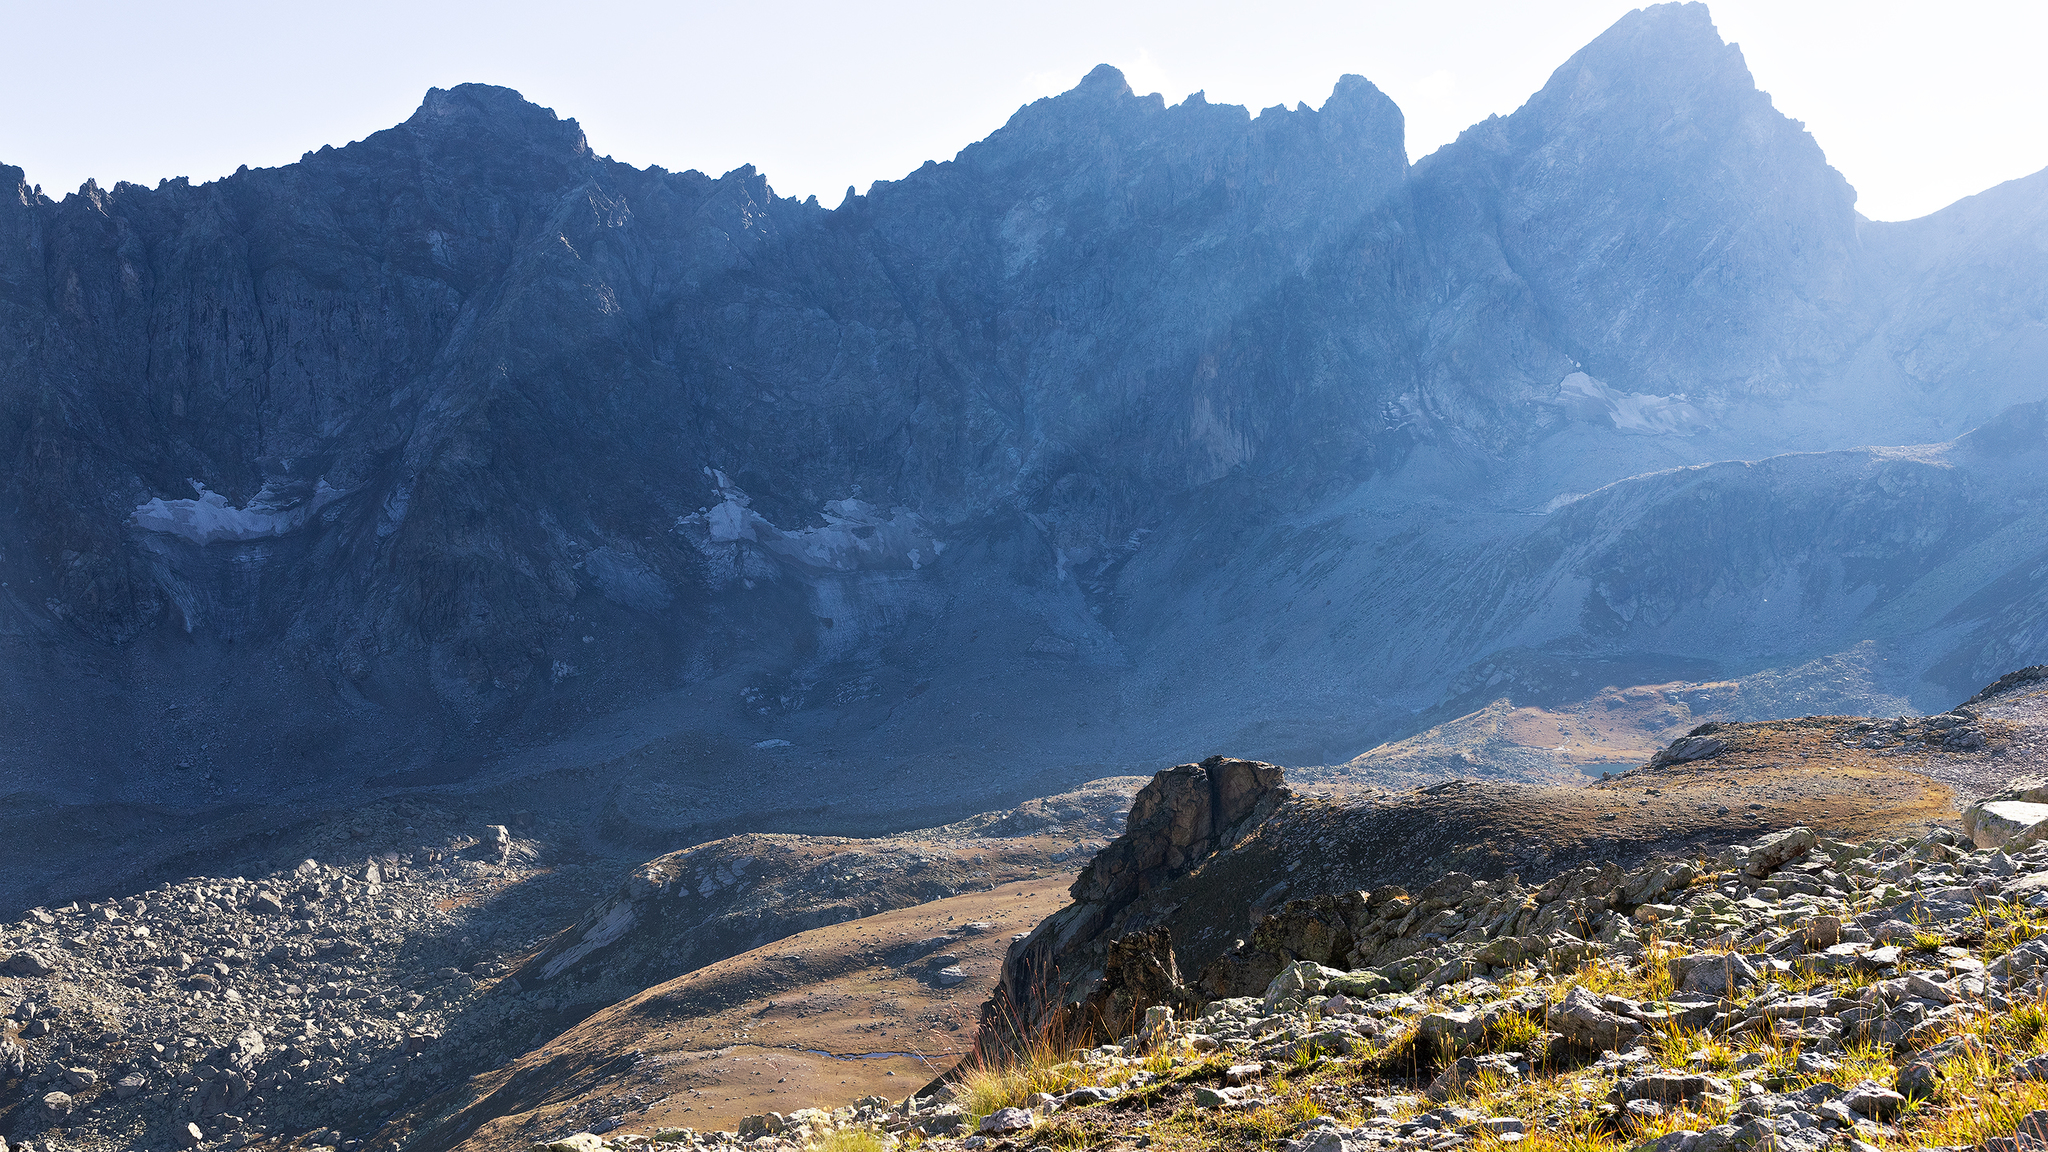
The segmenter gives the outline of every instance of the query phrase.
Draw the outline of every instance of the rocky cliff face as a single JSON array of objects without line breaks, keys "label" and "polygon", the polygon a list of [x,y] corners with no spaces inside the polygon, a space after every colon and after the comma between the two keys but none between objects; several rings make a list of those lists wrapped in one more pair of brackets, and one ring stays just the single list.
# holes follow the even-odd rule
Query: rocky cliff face
[{"label": "rocky cliff face", "polygon": [[433,92],[406,124],[278,169],[48,198],[8,168],[0,217],[0,436],[11,461],[0,506],[0,682],[24,718],[2,772],[29,820],[66,806],[138,803],[135,819],[432,782],[483,786],[583,770],[560,793],[663,846],[752,824],[919,822],[1219,745],[1295,760],[1343,760],[1504,668],[1548,686],[1691,659],[1694,678],[1794,668],[1867,640],[1890,645],[1888,693],[1925,696],[2043,656],[2022,522],[2039,506],[2037,414],[1941,450],[1851,453],[1656,475],[1661,469],[1863,444],[1946,441],[2041,393],[2043,185],[2023,180],[1911,225],[1867,224],[1813,140],[1771,106],[1698,4],[1634,12],[1575,57],[1526,105],[1411,167],[1399,110],[1365,79],[1346,77],[1320,109],[1244,109],[1139,96],[1106,67],[960,153],[831,208],[774,197],[763,174],[639,171],[596,154],[573,122],[483,85]]}]

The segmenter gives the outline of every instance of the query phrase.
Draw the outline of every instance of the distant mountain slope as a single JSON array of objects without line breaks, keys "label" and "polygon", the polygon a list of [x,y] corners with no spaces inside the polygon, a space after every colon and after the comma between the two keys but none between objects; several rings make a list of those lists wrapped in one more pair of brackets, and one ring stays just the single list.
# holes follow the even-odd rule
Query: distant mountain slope
[{"label": "distant mountain slope", "polygon": [[1912,224],[1870,225],[1812,138],[1773,108],[1699,4],[1635,11],[1568,61],[1526,105],[1410,166],[1398,109],[1364,78],[1346,77],[1320,109],[1245,109],[1135,95],[1112,68],[1021,110],[987,140],[832,208],[774,197],[763,174],[639,171],[596,154],[575,123],[487,85],[433,91],[405,124],[277,169],[48,198],[8,168],[0,216],[0,600],[0,687],[20,717],[0,782],[21,822],[118,801],[183,819],[234,820],[240,806],[417,786],[491,787],[589,769],[600,782],[563,794],[607,831],[661,847],[749,826],[871,829],[933,820],[1225,746],[1278,760],[1339,762],[1457,707],[1505,665],[1543,690],[1774,675],[1871,643],[1873,698],[1922,702],[2048,654],[2032,578],[2039,411],[2048,344],[2042,178],[2017,181]]}]

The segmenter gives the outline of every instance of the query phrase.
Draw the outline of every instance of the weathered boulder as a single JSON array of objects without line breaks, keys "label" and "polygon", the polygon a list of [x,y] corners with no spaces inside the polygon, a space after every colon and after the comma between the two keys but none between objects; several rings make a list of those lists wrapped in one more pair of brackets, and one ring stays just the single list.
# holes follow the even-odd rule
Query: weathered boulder
[{"label": "weathered boulder", "polygon": [[1866,1081],[1853,1088],[1841,1098],[1842,1105],[1854,1112],[1880,1122],[1888,1122],[1905,1103],[1905,1097],[1899,1093],[1874,1082]]},{"label": "weathered boulder", "polygon": [[1129,1033],[1153,1008],[1163,1008],[1172,1013],[1192,1014],[1196,998],[1182,985],[1174,957],[1170,932],[1164,925],[1141,932],[1133,933],[1111,943],[1104,963],[1104,977],[1088,1001],[1094,1018],[1115,1034]]},{"label": "weathered boulder", "polygon": [[38,951],[26,950],[15,954],[7,961],[6,970],[13,974],[32,977],[47,976],[56,970]]},{"label": "weathered boulder", "polygon": [[1939,1090],[1942,1078],[1941,1065],[1950,1058],[1963,1055],[1980,1055],[1986,1051],[1980,1039],[1966,1035],[1931,1047],[1921,1052],[1901,1067],[1896,1079],[1895,1090],[1906,1100],[1925,1099],[1933,1097]]},{"label": "weathered boulder", "polygon": [[1734,991],[1754,985],[1759,979],[1755,969],[1742,955],[1735,953],[1698,953],[1669,959],[1668,966],[1673,985],[1681,993],[1704,995],[1732,996]]},{"label": "weathered boulder", "polygon": [[1795,827],[1762,838],[1749,848],[1743,868],[1752,877],[1761,878],[1806,855],[1818,843],[1815,834],[1806,827]]},{"label": "weathered boulder", "polygon": [[1576,984],[1567,993],[1565,999],[1551,1010],[1548,1022],[1551,1028],[1582,1047],[1601,1050],[1621,1050],[1632,1047],[1646,1035],[1647,1030],[1642,1023],[1607,1010],[1596,996]]},{"label": "weathered boulder", "polygon": [[1633,906],[1649,903],[1668,892],[1681,891],[1692,884],[1697,874],[1692,865],[1681,860],[1649,866],[1626,877],[1616,891],[1616,903]]},{"label": "weathered boulder", "polygon": [[1283,1000],[1291,997],[1305,1000],[1312,996],[1342,995],[1366,999],[1394,990],[1393,982],[1381,973],[1366,971],[1351,972],[1328,967],[1311,961],[1297,961],[1284,967],[1268,986],[1265,995],[1266,1008],[1271,1011]]},{"label": "weathered boulder", "polygon": [[1212,854],[1240,822],[1287,795],[1282,769],[1274,765],[1215,756],[1196,764],[1185,764],[1159,773],[1134,799],[1124,834],[1098,853],[1071,888],[1075,901],[1102,905],[1112,913],[1137,896]]},{"label": "weathered boulder", "polygon": [[1695,1105],[1706,1102],[1726,1104],[1735,1100],[1735,1089],[1730,1082],[1710,1075],[1669,1072],[1656,1072],[1643,1076],[1619,1081],[1609,1095],[1610,1101],[1618,1105],[1637,1100],[1646,1100],[1665,1105]]},{"label": "weathered boulder", "polygon": [[1026,1130],[1032,1127],[1035,1121],[1031,1112],[1027,1109],[1015,1107],[1008,1107],[996,1111],[983,1118],[978,1131],[985,1135],[1003,1135]]},{"label": "weathered boulder", "polygon": [[[1657,763],[1674,763],[1695,761],[1715,757],[1726,751],[1729,746],[1726,740],[1711,735],[1693,734],[1674,741],[1664,749],[1658,752],[1652,760]],[[1701,727],[1710,728],[1714,725],[1706,725]]]},{"label": "weathered boulder", "polygon": [[[1153,1003],[1184,1004],[1186,994],[1168,995],[1167,988],[1179,988],[1178,973],[1172,969],[1170,941],[1141,935],[1153,925],[1125,914],[1140,897],[1182,876],[1215,853],[1235,844],[1291,795],[1277,765],[1217,757],[1159,772],[1134,798],[1124,832],[1099,852],[1069,888],[1073,901],[1012,946],[995,995],[984,1004],[983,1038],[1013,1036],[1046,1023],[1053,1014],[1081,1010],[1095,1014],[1091,1026],[1137,1015]],[[1252,957],[1239,975],[1263,987],[1279,966],[1271,956]],[[1117,952],[1118,975],[1111,983],[1111,952]],[[996,1015],[1014,1015],[1020,1019],[995,1020]],[[1122,994],[1129,1002],[1109,1003]]]},{"label": "weathered boulder", "polygon": [[[1962,819],[1964,832],[1978,848],[2004,848],[2010,851],[2020,851],[2048,837],[2048,802],[2014,798],[1998,799],[1994,798],[1978,803],[1965,810]],[[2048,788],[2030,789],[2048,794]]]},{"label": "weathered boulder", "polygon": [[1484,1077],[1511,1083],[1522,1078],[1522,1073],[1512,1058],[1503,1053],[1478,1056],[1463,1056],[1449,1062],[1432,1081],[1425,1094],[1430,1100],[1441,1103],[1462,1094],[1468,1085]]}]

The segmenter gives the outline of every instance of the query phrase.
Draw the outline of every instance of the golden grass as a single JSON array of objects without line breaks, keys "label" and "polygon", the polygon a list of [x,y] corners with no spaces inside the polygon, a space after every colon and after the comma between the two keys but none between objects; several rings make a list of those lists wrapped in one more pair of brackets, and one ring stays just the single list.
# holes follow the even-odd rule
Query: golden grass
[{"label": "golden grass", "polygon": [[1998,1082],[1984,1072],[1996,1073],[1988,1061],[1967,1059],[1944,1064],[1944,1099],[1908,1107],[1900,1116],[1901,1140],[1886,1143],[1885,1147],[1918,1148],[1933,1146],[1978,1147],[1992,1137],[2011,1136],[2020,1120],[2033,1111],[2048,1107],[2048,1082]]},{"label": "golden grass", "polygon": [[1988,962],[2003,956],[2022,944],[2048,935],[2048,917],[2030,910],[2020,909],[2007,914],[2003,922],[1993,926],[1987,913],[1982,957]]},{"label": "golden grass", "polygon": [[[1453,1054],[1417,1051],[1418,1018],[1446,1006],[1446,993],[1417,995],[1424,1008],[1367,1049],[1353,1048],[1348,1058],[1300,1043],[1275,1065],[1258,1101],[1249,1107],[1197,1110],[1183,1090],[1191,1081],[1217,1082],[1224,1067],[1246,1058],[1230,1050],[1200,1056],[1179,1045],[1131,1062],[1083,1064],[1048,1041],[1029,1043],[1004,1066],[965,1070],[956,1089],[962,1107],[975,1121],[999,1108],[1027,1104],[1034,1093],[1061,1091],[1080,1083],[1124,1083],[1149,1071],[1159,1082],[1125,1094],[1118,1106],[1095,1115],[1057,1116],[1033,1131],[1033,1143],[1068,1152],[1122,1142],[1122,1118],[1135,1109],[1151,1120],[1151,1144],[1161,1150],[1224,1148],[1275,1150],[1321,1114],[1356,1124],[1358,1096],[1367,1093],[1415,1093],[1421,1086],[1411,1080]],[[1543,1019],[1513,1013],[1499,1020],[1476,1050],[1526,1052],[1539,1066],[1527,1082],[1487,1068],[1460,1086],[1454,1099],[1493,1114],[1522,1117],[1529,1129],[1518,1143],[1479,1135],[1472,1147],[1526,1152],[1618,1152],[1674,1131],[1728,1123],[1728,1105],[1703,1104],[1618,1128],[1596,1112],[1610,1081],[1589,1071],[1543,1068]],[[1988,1137],[2009,1135],[2020,1118],[2048,1105],[2048,1083],[2012,1083],[2009,1070],[2016,1060],[2048,1052],[2048,994],[1994,1015],[1977,1006],[1912,1039],[1918,1049],[1961,1035],[1977,1036],[1984,1048],[1946,1060],[1935,1097],[1911,1103],[1898,1117],[1898,1136],[1878,1142],[1888,1149],[1980,1144]],[[1661,1066],[1731,1075],[1739,1061],[1756,1068],[1774,1090],[1793,1091],[1817,1081],[1893,1083],[1902,1062],[1888,1047],[1863,1038],[1831,1057],[1839,1067],[1825,1074],[1797,1072],[1802,1041],[1764,1028],[1729,1035],[1671,1025],[1652,1033],[1649,1041]],[[1672,995],[1666,945],[1651,933],[1642,957],[1590,959],[1562,977],[1519,971],[1497,982],[1503,992],[1539,989],[1555,1003],[1573,986],[1652,1003]],[[1915,942],[1931,948],[1956,942],[1987,958],[2048,934],[2048,917],[2023,912],[2005,918],[1989,914],[1955,938],[1923,926]],[[1801,965],[1786,973],[1771,973],[1741,1001],[1772,991],[1853,996],[1879,980],[1861,970],[1823,973]],[[895,1145],[823,1144],[819,1152],[872,1152]]]},{"label": "golden grass", "polygon": [[964,1067],[954,1086],[955,1100],[974,1122],[1002,1108],[1024,1106],[1037,1092],[1055,1093],[1065,1091],[1077,1082],[1068,1052],[1044,1039],[1037,1039],[1026,1043],[1006,1061],[1001,1063],[975,1061]]},{"label": "golden grass", "polygon": [[811,1152],[890,1152],[892,1145],[886,1136],[870,1129],[858,1128],[833,1130],[820,1139],[808,1145]]},{"label": "golden grass", "polygon": [[1517,1152],[1619,1152],[1637,1142],[1597,1126],[1588,1120],[1572,1119],[1561,1125],[1532,1125],[1522,1141],[1510,1144],[1491,1136],[1483,1137],[1477,1146],[1489,1150],[1513,1149]]}]

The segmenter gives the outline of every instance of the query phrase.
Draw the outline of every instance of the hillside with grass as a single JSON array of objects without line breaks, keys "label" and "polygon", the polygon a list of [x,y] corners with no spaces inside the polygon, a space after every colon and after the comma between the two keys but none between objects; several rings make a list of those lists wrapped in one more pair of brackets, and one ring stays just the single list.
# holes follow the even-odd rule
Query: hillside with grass
[{"label": "hillside with grass", "polygon": [[[1128,920],[1135,896],[1114,910],[1120,882],[1176,904],[1247,846],[1319,826],[1285,818],[1292,803],[1272,766],[1215,760],[1162,773],[1135,802],[1129,826],[1072,886],[1075,901],[1010,946],[1004,985],[984,1009],[979,1048],[949,1073],[912,1095],[745,1116],[733,1130],[575,1134],[538,1145],[541,1152],[679,1152],[686,1148],[1067,1150],[1232,1148],[1301,1152],[1478,1149],[1639,1150],[2032,1149],[2048,1138],[2048,782],[2020,779],[1997,791],[1970,787],[1988,771],[2032,764],[2048,688],[2048,668],[2009,675],[1950,714],[1892,721],[1830,717],[1696,730],[1608,787],[1626,789],[1682,771],[1871,781],[1868,758],[1906,761],[1910,776],[1961,800],[1929,826],[1920,799],[1869,804],[1864,827],[1893,820],[1895,831],[1848,837],[1801,825],[1617,860],[1582,860],[1527,882],[1514,872],[1483,879],[1440,864],[1427,882],[1315,893],[1255,912],[1256,925],[1190,976],[1170,917],[1111,935],[1082,980],[1019,996],[1057,946],[1073,955],[1088,926]],[[1844,793],[1821,795],[1823,812],[1848,812]]]}]

